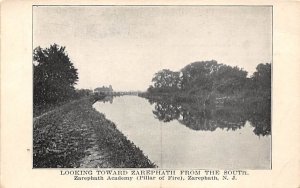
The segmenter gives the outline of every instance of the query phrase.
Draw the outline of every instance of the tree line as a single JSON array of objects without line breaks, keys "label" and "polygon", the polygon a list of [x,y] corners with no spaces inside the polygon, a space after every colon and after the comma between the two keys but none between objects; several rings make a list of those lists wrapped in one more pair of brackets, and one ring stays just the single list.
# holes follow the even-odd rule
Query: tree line
[{"label": "tree line", "polygon": [[271,64],[267,63],[257,65],[256,70],[251,77],[247,77],[248,72],[236,66],[233,67],[228,65],[220,64],[214,60],[210,61],[200,61],[192,63],[186,66],[179,71],[172,71],[168,69],[164,69],[155,73],[152,83],[147,90],[147,93],[152,95],[159,94],[166,94],[192,96],[209,96],[213,95],[218,97],[231,96],[239,97],[260,96],[266,98],[271,98]]},{"label": "tree line", "polygon": [[[248,72],[236,66],[234,67],[228,65],[220,64],[214,60],[209,61],[200,61],[192,63],[186,66],[179,71],[173,71],[166,69],[156,72],[152,80],[153,84],[147,90],[148,94],[169,94],[185,96],[206,96],[210,95],[221,96],[241,96],[245,97],[254,96],[259,96],[270,99],[271,95],[271,63],[259,64],[251,77],[247,77]],[[54,44],[44,48],[38,47],[33,50],[33,99],[34,105],[56,104],[70,99],[88,95],[93,91],[86,89],[76,90],[75,87],[78,81],[78,70],[75,68],[68,55],[65,47]]]}]

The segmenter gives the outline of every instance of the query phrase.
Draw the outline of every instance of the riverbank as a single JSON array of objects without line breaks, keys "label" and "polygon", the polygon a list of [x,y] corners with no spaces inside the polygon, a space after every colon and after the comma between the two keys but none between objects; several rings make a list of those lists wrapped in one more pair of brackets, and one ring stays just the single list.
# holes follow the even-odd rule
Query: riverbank
[{"label": "riverbank", "polygon": [[34,118],[33,127],[33,164],[34,168],[75,168],[73,167],[92,168],[100,167],[107,168],[150,168],[155,166],[143,153],[143,152],[124,136],[116,127],[114,123],[106,119],[104,115],[96,111],[92,106],[94,101],[90,98],[84,98],[79,100],[70,102],[59,107],[42,116]]},{"label": "riverbank", "polygon": [[236,97],[232,96],[217,96],[214,94],[189,94],[181,92],[165,93],[150,93],[146,92],[144,93],[140,93],[139,96],[150,100],[167,101],[181,103],[196,103],[199,105],[208,105],[212,106],[217,105],[233,105],[237,104],[241,102],[241,100]]},{"label": "riverbank", "polygon": [[252,105],[263,101],[264,102],[272,99],[268,98],[268,92],[267,94],[262,92],[247,94],[246,92],[242,92],[238,94],[227,95],[223,95],[219,94],[213,92],[209,93],[188,94],[183,92],[161,93],[153,93],[145,92],[143,93],[139,93],[139,97],[145,98],[150,100],[159,101],[164,100],[162,101],[167,101],[181,103],[197,103],[198,105],[213,106],[217,105],[218,106],[228,107],[244,105]]},{"label": "riverbank", "polygon": [[142,92],[144,93],[139,93],[138,96],[144,98],[152,100],[163,100],[175,102],[195,102],[197,101],[199,97],[195,95],[185,95],[178,93],[154,93]]}]

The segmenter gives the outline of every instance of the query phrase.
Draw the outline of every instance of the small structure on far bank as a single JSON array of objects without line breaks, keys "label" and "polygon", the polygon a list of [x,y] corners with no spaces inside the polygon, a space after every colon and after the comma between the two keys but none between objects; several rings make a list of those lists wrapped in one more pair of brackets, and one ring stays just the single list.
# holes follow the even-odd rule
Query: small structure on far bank
[{"label": "small structure on far bank", "polygon": [[107,95],[112,95],[113,94],[113,90],[111,85],[108,86],[110,87],[104,87],[106,86],[99,87],[94,89],[94,93],[99,93],[97,94],[103,93]]}]

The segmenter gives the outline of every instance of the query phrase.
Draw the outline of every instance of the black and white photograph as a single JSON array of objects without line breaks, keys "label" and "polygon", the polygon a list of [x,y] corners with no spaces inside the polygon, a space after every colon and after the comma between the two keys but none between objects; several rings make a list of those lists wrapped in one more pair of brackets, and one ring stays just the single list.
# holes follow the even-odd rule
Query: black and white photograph
[{"label": "black and white photograph", "polygon": [[233,6],[229,5],[101,5],[87,6],[36,5],[32,7],[32,67],[33,103],[32,168],[147,168],[170,169],[225,169],[272,170],[272,111],[273,7],[268,5]]}]

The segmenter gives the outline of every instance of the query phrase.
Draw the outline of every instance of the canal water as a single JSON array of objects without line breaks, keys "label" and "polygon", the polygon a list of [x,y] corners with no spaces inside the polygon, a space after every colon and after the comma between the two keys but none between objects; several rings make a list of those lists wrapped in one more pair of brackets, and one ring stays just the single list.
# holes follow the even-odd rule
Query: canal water
[{"label": "canal water", "polygon": [[249,112],[239,109],[235,109],[216,107],[209,109],[196,104],[177,104],[166,102],[156,101],[152,101],[136,96],[123,96],[104,101],[100,101],[94,104],[95,109],[104,114],[106,118],[114,122],[119,130],[138,147],[143,151],[146,156],[160,168],[193,168],[202,169],[206,168],[231,169],[270,169],[271,163],[271,145],[270,122],[264,114],[254,113],[259,115],[249,116]]}]

